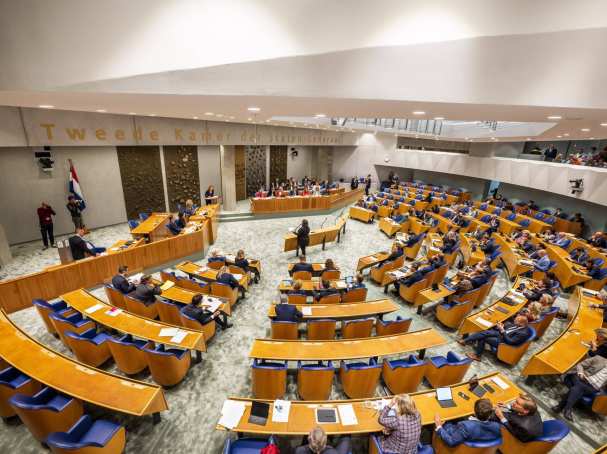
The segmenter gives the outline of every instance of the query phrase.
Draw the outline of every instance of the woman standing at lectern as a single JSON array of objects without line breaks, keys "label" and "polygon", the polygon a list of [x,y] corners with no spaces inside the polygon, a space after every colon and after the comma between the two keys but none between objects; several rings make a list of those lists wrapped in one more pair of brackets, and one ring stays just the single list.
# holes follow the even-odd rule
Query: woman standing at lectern
[{"label": "woman standing at lectern", "polygon": [[303,256],[307,255],[306,254],[306,247],[309,242],[309,236],[310,230],[307,219],[303,219],[299,227],[294,232],[297,236],[298,249],[302,250],[301,251]]}]

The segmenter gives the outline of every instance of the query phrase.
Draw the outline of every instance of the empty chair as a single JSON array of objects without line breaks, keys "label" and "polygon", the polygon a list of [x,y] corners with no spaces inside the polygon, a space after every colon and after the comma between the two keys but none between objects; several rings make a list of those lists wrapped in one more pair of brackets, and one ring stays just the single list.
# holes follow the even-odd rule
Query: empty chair
[{"label": "empty chair", "polygon": [[177,304],[167,300],[161,298],[157,300],[156,306],[159,317],[162,322],[178,326],[182,325],[182,321],[180,316],[180,312],[181,306]]},{"label": "empty chair", "polygon": [[398,334],[407,332],[410,327],[412,320],[411,318],[404,319],[400,316],[397,316],[395,320],[383,320],[378,317],[376,324],[376,335],[380,336]]},{"label": "empty chair", "polygon": [[322,297],[315,302],[318,304],[324,305],[331,304],[339,304],[341,301],[341,296],[338,292],[334,294],[328,295]]},{"label": "empty chair", "polygon": [[401,285],[399,287],[399,295],[407,302],[411,304],[414,302],[419,292],[428,286],[426,279],[423,279],[409,286]]},{"label": "empty chair", "polygon": [[547,329],[554,319],[559,310],[557,306],[550,308],[550,310],[542,314],[539,319],[533,322],[529,322],[529,326],[533,328],[536,332],[536,339],[541,338]]},{"label": "empty chair", "polygon": [[390,360],[386,359],[383,360],[382,377],[384,382],[392,394],[410,393],[416,391],[424,376],[426,364],[423,360],[419,360],[415,355],[411,355],[405,359]]},{"label": "empty chair", "polygon": [[68,430],[76,423],[83,413],[83,405],[80,400],[61,394],[49,387],[45,387],[40,391],[32,396],[21,394],[16,394],[10,398],[10,404],[20,419],[39,442],[45,442],[48,435],[54,432],[64,432]]},{"label": "empty chair", "polygon": [[164,345],[159,345],[154,348],[152,342],[143,348],[152,377],[154,381],[162,386],[168,387],[173,386],[179,383],[183,380],[189,369],[191,361],[191,355],[188,350],[170,349],[165,349]]},{"label": "empty chair", "polygon": [[340,369],[340,378],[344,392],[348,398],[352,399],[372,397],[374,396],[382,369],[382,365],[377,363],[377,358],[370,358],[369,364],[363,362],[349,363],[342,361]]},{"label": "empty chair", "polygon": [[136,298],[132,297],[129,295],[124,295],[127,311],[147,318],[154,319],[158,318],[158,310],[156,304],[158,303],[153,303],[148,305]]},{"label": "empty chair", "polygon": [[523,228],[525,228],[529,227],[530,223],[530,220],[528,219],[523,219],[519,222],[519,226]]},{"label": "empty chair", "polygon": [[110,304],[114,306],[122,309],[127,310],[125,298],[124,294],[119,290],[114,287],[110,284],[105,284],[105,292]]},{"label": "empty chair", "polygon": [[13,417],[16,413],[9,403],[9,399],[16,394],[20,394],[30,396],[38,392],[41,388],[41,384],[13,367],[8,367],[1,371],[0,372],[0,417],[5,418]]},{"label": "empty chair", "polygon": [[130,229],[131,231],[139,226],[139,222],[136,220],[130,220],[128,221],[128,225]]},{"label": "empty chair", "polygon": [[119,370],[128,375],[136,374],[145,369],[148,365],[145,353],[144,354],[143,349],[149,342],[142,340],[134,340],[131,335],[125,335],[119,339],[112,337],[108,337],[107,342],[110,351]]},{"label": "empty chair", "polygon": [[216,332],[216,328],[217,324],[215,319],[210,319],[204,324],[197,320],[187,315],[182,309],[180,312],[180,324],[185,327],[193,330],[200,331],[204,332],[204,340],[207,344],[214,336]]},{"label": "empty chair", "polygon": [[503,343],[499,343],[497,349],[491,347],[491,350],[495,352],[499,360],[512,366],[518,363],[518,362],[525,352],[526,352],[536,335],[535,330],[530,326],[531,333],[529,337],[526,341],[521,344],[516,346]]},{"label": "empty chair", "polygon": [[266,447],[273,443],[272,438],[268,439],[252,438],[241,438],[234,440],[230,438],[226,438],[222,454],[251,454],[258,453]]},{"label": "empty chair", "polygon": [[463,378],[470,366],[472,360],[466,357],[462,358],[455,353],[451,351],[445,356],[436,356],[429,358],[426,362],[425,376],[432,387],[436,388],[450,385],[461,382]]},{"label": "empty chair", "polygon": [[56,432],[49,435],[46,442],[53,452],[57,454],[91,454],[95,453],[104,454],[121,454],[124,450],[126,439],[125,430],[122,426],[106,420],[98,420],[93,422],[92,418],[88,415],[84,415],[66,432]]},{"label": "empty chair", "polygon": [[336,321],[328,319],[319,319],[317,320],[311,320],[307,322],[307,340],[330,340],[335,339]]},{"label": "empty chair", "polygon": [[303,364],[298,360],[297,388],[300,399],[305,400],[328,400],[331,394],[333,379],[335,372],[332,362],[330,360],[326,365],[321,361],[314,364]]},{"label": "empty chair", "polygon": [[321,279],[326,280],[335,280],[340,279],[341,274],[339,270],[325,270],[321,275]]},{"label": "empty chair", "polygon": [[451,302],[439,304],[436,308],[436,317],[442,324],[450,328],[454,329],[458,328],[464,318],[471,312],[475,305],[475,299],[466,301],[452,300]]},{"label": "empty chair", "polygon": [[435,283],[437,284],[443,282],[444,279],[449,269],[449,266],[450,265],[446,264],[436,269],[436,273],[432,282],[428,282],[429,287],[430,286]]},{"label": "empty chair", "polygon": [[513,212],[511,213],[510,214],[506,216],[506,219],[510,221],[514,221],[516,218],[516,213]]},{"label": "empty chair", "polygon": [[449,447],[436,432],[433,434],[432,447],[436,454],[495,454],[502,443],[501,436],[492,440],[484,441],[467,441],[454,447]]},{"label": "empty chair", "polygon": [[81,333],[96,327],[93,321],[84,319],[80,313],[75,313],[65,317],[58,313],[54,312],[49,314],[49,317],[57,333],[64,344],[69,347],[69,345],[63,333],[68,330],[74,333]]},{"label": "empty chair", "polygon": [[148,219],[149,218],[149,214],[147,213],[139,213],[139,215],[138,216],[141,221],[144,221]]},{"label": "empty chair", "polygon": [[543,431],[542,435],[528,442],[523,442],[519,440],[514,436],[504,427],[501,428],[503,442],[499,449],[502,454],[522,454],[520,453],[544,454],[550,452],[561,440],[567,436],[570,431],[569,427],[562,420],[548,420],[543,422]]},{"label": "empty chair", "polygon": [[286,391],[287,375],[287,363],[273,362],[268,362],[255,359],[251,366],[252,374],[252,381],[253,397],[260,399],[281,399],[284,395]]},{"label": "empty chair", "polygon": [[294,280],[311,280],[312,278],[312,273],[308,271],[295,271],[292,276]]},{"label": "empty chair", "polygon": [[78,360],[93,367],[97,367],[106,362],[111,356],[107,339],[109,336],[104,333],[97,333],[96,327],[79,334],[68,330],[67,329],[64,333],[69,347],[74,353]]},{"label": "empty chair", "polygon": [[306,295],[294,294],[289,294],[291,295],[287,295],[287,300],[288,304],[298,305],[302,305],[307,303],[307,297]]},{"label": "empty chair", "polygon": [[355,289],[350,289],[343,293],[341,299],[342,303],[363,302],[366,300],[367,294],[367,288],[353,288]]},{"label": "empty chair", "polygon": [[371,335],[374,323],[374,318],[368,318],[366,319],[360,319],[343,321],[342,324],[341,334],[342,338],[346,339],[351,338],[361,338],[370,337]]},{"label": "empty chair", "polygon": [[480,220],[482,221],[480,222],[488,223],[490,221],[491,217],[490,215],[483,215]]},{"label": "empty chair", "polygon": [[226,284],[215,282],[211,282],[211,288],[210,293],[214,296],[225,298],[230,302],[230,306],[232,306],[238,301],[239,295],[239,291],[238,287],[232,288]]},{"label": "empty chair", "polygon": [[65,315],[65,310],[69,311],[67,305],[64,301],[60,301],[52,303],[47,302],[46,300],[40,299],[34,299],[33,304],[36,308],[46,327],[48,332],[52,334],[56,334],[57,332],[54,326],[49,317],[49,313],[59,313]]},{"label": "empty chair", "polygon": [[271,339],[284,339],[293,340],[298,339],[298,323],[289,321],[281,321],[271,320]]}]

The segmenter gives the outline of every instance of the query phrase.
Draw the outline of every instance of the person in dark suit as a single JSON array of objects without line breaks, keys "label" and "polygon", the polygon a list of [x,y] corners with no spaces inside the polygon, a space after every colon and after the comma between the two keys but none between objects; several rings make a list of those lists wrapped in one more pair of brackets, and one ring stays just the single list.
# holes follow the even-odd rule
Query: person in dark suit
[{"label": "person in dark suit", "polygon": [[385,262],[390,262],[397,259],[402,256],[403,256],[404,252],[403,248],[401,244],[397,242],[395,242],[392,246],[389,256],[382,260],[378,261],[377,268],[381,267]]},{"label": "person in dark suit", "polygon": [[493,215],[490,219],[488,224],[489,226],[488,230],[486,231],[490,234],[497,232],[500,226],[500,222],[499,218],[495,215]]},{"label": "person in dark suit", "polygon": [[215,249],[211,253],[211,255],[207,260],[208,263],[215,262],[221,262],[225,263],[226,261],[226,257],[222,255],[221,255],[219,251]]},{"label": "person in dark suit", "polygon": [[306,262],[306,256],[304,255],[300,255],[299,258],[299,262],[293,265],[293,266],[290,272],[291,276],[294,272],[302,271],[306,271],[312,273],[313,273],[313,265]]},{"label": "person in dark suit", "polygon": [[245,255],[244,250],[240,250],[239,249],[235,258],[234,265],[243,269],[247,273],[253,273],[255,277],[254,280],[255,283],[258,283],[260,279],[260,274],[257,268],[251,267],[249,262]]},{"label": "person in dark suit", "polygon": [[494,415],[492,403],[487,399],[482,398],[476,401],[474,407],[474,414],[476,419],[467,420],[454,423],[448,423],[444,424],[437,413],[435,416],[436,433],[448,447],[455,447],[465,442],[476,441],[487,441],[500,437],[500,424],[489,419]]},{"label": "person in dark suit", "polygon": [[182,229],[186,227],[187,222],[185,218],[185,214],[184,212],[180,212],[179,211],[177,221],[176,219],[175,224],[178,228]]},{"label": "person in dark suit", "polygon": [[359,272],[360,273],[357,273],[355,282],[353,282],[351,289],[363,288],[367,288],[366,287],[364,283],[364,278],[363,274]]},{"label": "person in dark suit", "polygon": [[411,247],[413,246],[420,240],[421,236],[422,235],[419,235],[411,234],[405,244],[405,247]]},{"label": "person in dark suit", "polygon": [[178,223],[179,222],[174,219],[173,215],[170,215],[168,224],[166,226],[169,231],[174,235],[178,235],[181,231],[183,227],[180,227]]},{"label": "person in dark suit", "polygon": [[497,246],[492,238],[486,237],[480,241],[479,246],[482,251],[487,255],[490,255],[494,253],[498,246]]},{"label": "person in dark suit", "polygon": [[205,204],[208,205],[216,203],[214,187],[213,185],[210,185],[206,191],[205,192]]},{"label": "person in dark suit", "polygon": [[128,294],[136,290],[136,286],[128,281],[127,277],[128,267],[123,265],[118,268],[118,274],[113,277],[111,282],[113,287],[118,290],[124,294]]},{"label": "person in dark suit", "polygon": [[394,282],[395,290],[398,292],[401,285],[408,287],[418,282],[423,279],[423,275],[419,269],[419,263],[415,262],[411,264],[411,266],[408,275]]},{"label": "person in dark suit", "polygon": [[154,285],[151,281],[151,275],[144,275],[141,279],[139,284],[136,288],[135,293],[135,298],[143,302],[147,306],[156,303],[156,295],[160,295],[162,292],[160,286]]},{"label": "person in dark suit", "polygon": [[351,440],[349,436],[344,436],[340,438],[336,447],[334,447],[328,444],[327,436],[323,429],[319,426],[318,426],[311,430],[307,437],[306,444],[303,445],[296,448],[295,454],[348,454],[351,450]]},{"label": "person in dark suit", "polygon": [[302,282],[301,280],[297,280],[292,284],[292,289],[287,292],[287,295],[295,295],[306,296],[306,292],[302,289]]},{"label": "person in dark suit", "polygon": [[49,240],[52,247],[56,247],[54,236],[53,227],[53,220],[52,216],[55,216],[56,214],[52,207],[45,202],[42,202],[40,207],[37,210],[37,214],[39,218],[39,224],[43,241],[44,249],[48,249],[49,244]]},{"label": "person in dark suit", "polygon": [[242,297],[244,297],[245,289],[241,286],[236,278],[231,274],[226,266],[223,266],[218,272],[216,278],[216,282],[223,284],[229,285],[232,289],[239,288]]},{"label": "person in dark suit", "polygon": [[523,442],[528,442],[542,435],[543,433],[543,426],[542,419],[537,409],[537,405],[533,398],[527,394],[521,394],[508,406],[499,403],[494,409],[495,415],[493,419],[499,421],[514,437]]},{"label": "person in dark suit", "polygon": [[106,250],[104,248],[100,248],[96,247],[91,243],[83,238],[85,233],[84,229],[80,228],[76,230],[76,234],[68,239],[69,246],[74,260],[79,260],[83,259],[88,256],[97,256]]},{"label": "person in dark suit", "polygon": [[365,182],[365,195],[369,196],[370,187],[371,189],[371,176],[370,174],[366,177]]},{"label": "person in dark suit", "polygon": [[187,316],[196,320],[202,324],[206,324],[213,320],[218,324],[223,331],[233,326],[229,323],[228,323],[224,313],[223,319],[217,316],[222,313],[218,310],[214,313],[208,310],[203,306],[201,304],[203,300],[203,295],[199,294],[195,294],[192,298],[190,304],[185,306],[181,311]]},{"label": "person in dark suit", "polygon": [[294,232],[297,237],[297,244],[298,250],[301,250],[302,255],[306,256],[306,247],[309,243],[309,238],[310,230],[307,219],[303,219],[301,223]]},{"label": "person in dark suit", "polygon": [[474,353],[468,353],[467,356],[476,361],[480,361],[485,348],[485,343],[493,347],[497,347],[500,343],[504,343],[516,346],[521,344],[528,340],[531,333],[528,323],[527,317],[523,315],[517,315],[514,320],[514,323],[507,322],[506,324],[498,323],[494,329],[487,330],[471,334],[467,338],[457,341],[463,345],[475,343]]},{"label": "person in dark suit", "polygon": [[314,299],[317,301],[321,299],[323,297],[328,296],[339,293],[339,291],[331,286],[331,282],[327,280],[321,280],[321,285],[318,291],[314,292]]},{"label": "person in dark suit", "polygon": [[298,310],[296,306],[292,304],[288,304],[285,302],[281,302],[275,306],[275,311],[276,315],[273,320],[277,321],[298,322],[302,320],[303,314]]},{"label": "person in dark suit", "polygon": [[65,207],[68,209],[76,230],[84,228],[84,223],[82,218],[83,202],[75,198],[74,196],[70,195],[68,198],[68,202]]},{"label": "person in dark suit", "polygon": [[444,256],[441,252],[441,254],[437,254],[430,258],[429,261],[432,265],[434,269],[440,268],[446,264]]}]

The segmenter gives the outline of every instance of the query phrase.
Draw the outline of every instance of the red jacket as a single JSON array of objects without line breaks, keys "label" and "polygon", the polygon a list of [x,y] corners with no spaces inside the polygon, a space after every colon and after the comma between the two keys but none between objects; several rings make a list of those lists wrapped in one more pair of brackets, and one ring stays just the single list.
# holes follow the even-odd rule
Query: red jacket
[{"label": "red jacket", "polygon": [[37,213],[39,218],[40,225],[49,225],[53,223],[53,219],[52,219],[51,215],[57,215],[51,207],[40,207],[37,209]]}]

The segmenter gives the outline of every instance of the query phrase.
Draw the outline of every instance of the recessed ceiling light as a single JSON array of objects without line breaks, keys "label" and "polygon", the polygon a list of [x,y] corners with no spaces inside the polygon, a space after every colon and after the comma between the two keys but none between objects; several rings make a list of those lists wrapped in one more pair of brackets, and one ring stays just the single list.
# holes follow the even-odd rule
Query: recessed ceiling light
[{"label": "recessed ceiling light", "polygon": [[465,136],[464,140],[468,140],[470,138],[466,137]]},{"label": "recessed ceiling light", "polygon": [[108,111],[104,109],[96,109],[96,112],[100,113],[104,113]]},{"label": "recessed ceiling light", "polygon": [[443,120],[446,118],[442,117],[438,116],[440,117],[434,117],[434,120]]},{"label": "recessed ceiling light", "polygon": [[547,119],[552,120],[558,120],[562,119],[562,116],[556,115],[550,115],[552,116],[548,116]]},{"label": "recessed ceiling light", "polygon": [[591,130],[588,128],[581,128],[581,131],[584,132],[588,132]]},{"label": "recessed ceiling light", "polygon": [[567,133],[564,133],[563,136],[565,137],[567,137],[571,134]]},{"label": "recessed ceiling light", "polygon": [[155,113],[151,113],[151,114],[148,115],[151,116],[153,117],[157,115]]},{"label": "recessed ceiling light", "polygon": [[322,118],[326,117],[326,114],[325,114],[319,113],[321,114],[315,114],[315,117],[318,118]]},{"label": "recessed ceiling light", "polygon": [[40,108],[47,109],[52,109],[56,106],[52,105],[48,105],[45,104],[37,106]]},{"label": "recessed ceiling light", "polygon": [[425,115],[425,111],[413,111],[412,113],[415,115]]},{"label": "recessed ceiling light", "polygon": [[557,135],[557,138],[562,138],[562,136],[561,135]]},{"label": "recessed ceiling light", "polygon": [[607,127],[607,122],[605,123],[600,123],[600,126]]},{"label": "recessed ceiling light", "polygon": [[193,119],[195,119],[195,120],[199,118],[196,116],[194,116]]},{"label": "recessed ceiling light", "polygon": [[215,116],[219,118],[223,117],[225,115],[221,114],[216,114]]},{"label": "recessed ceiling light", "polygon": [[589,140],[594,140],[595,138],[594,137],[590,137]]},{"label": "recessed ceiling light", "polygon": [[248,107],[248,109],[247,110],[251,112],[259,112],[261,109],[259,107],[253,106],[252,107]]},{"label": "recessed ceiling light", "polygon": [[205,112],[206,113],[203,115],[212,116],[215,114],[211,112]]},{"label": "recessed ceiling light", "polygon": [[247,118],[248,121],[252,121],[252,118],[248,117],[250,118]]}]

